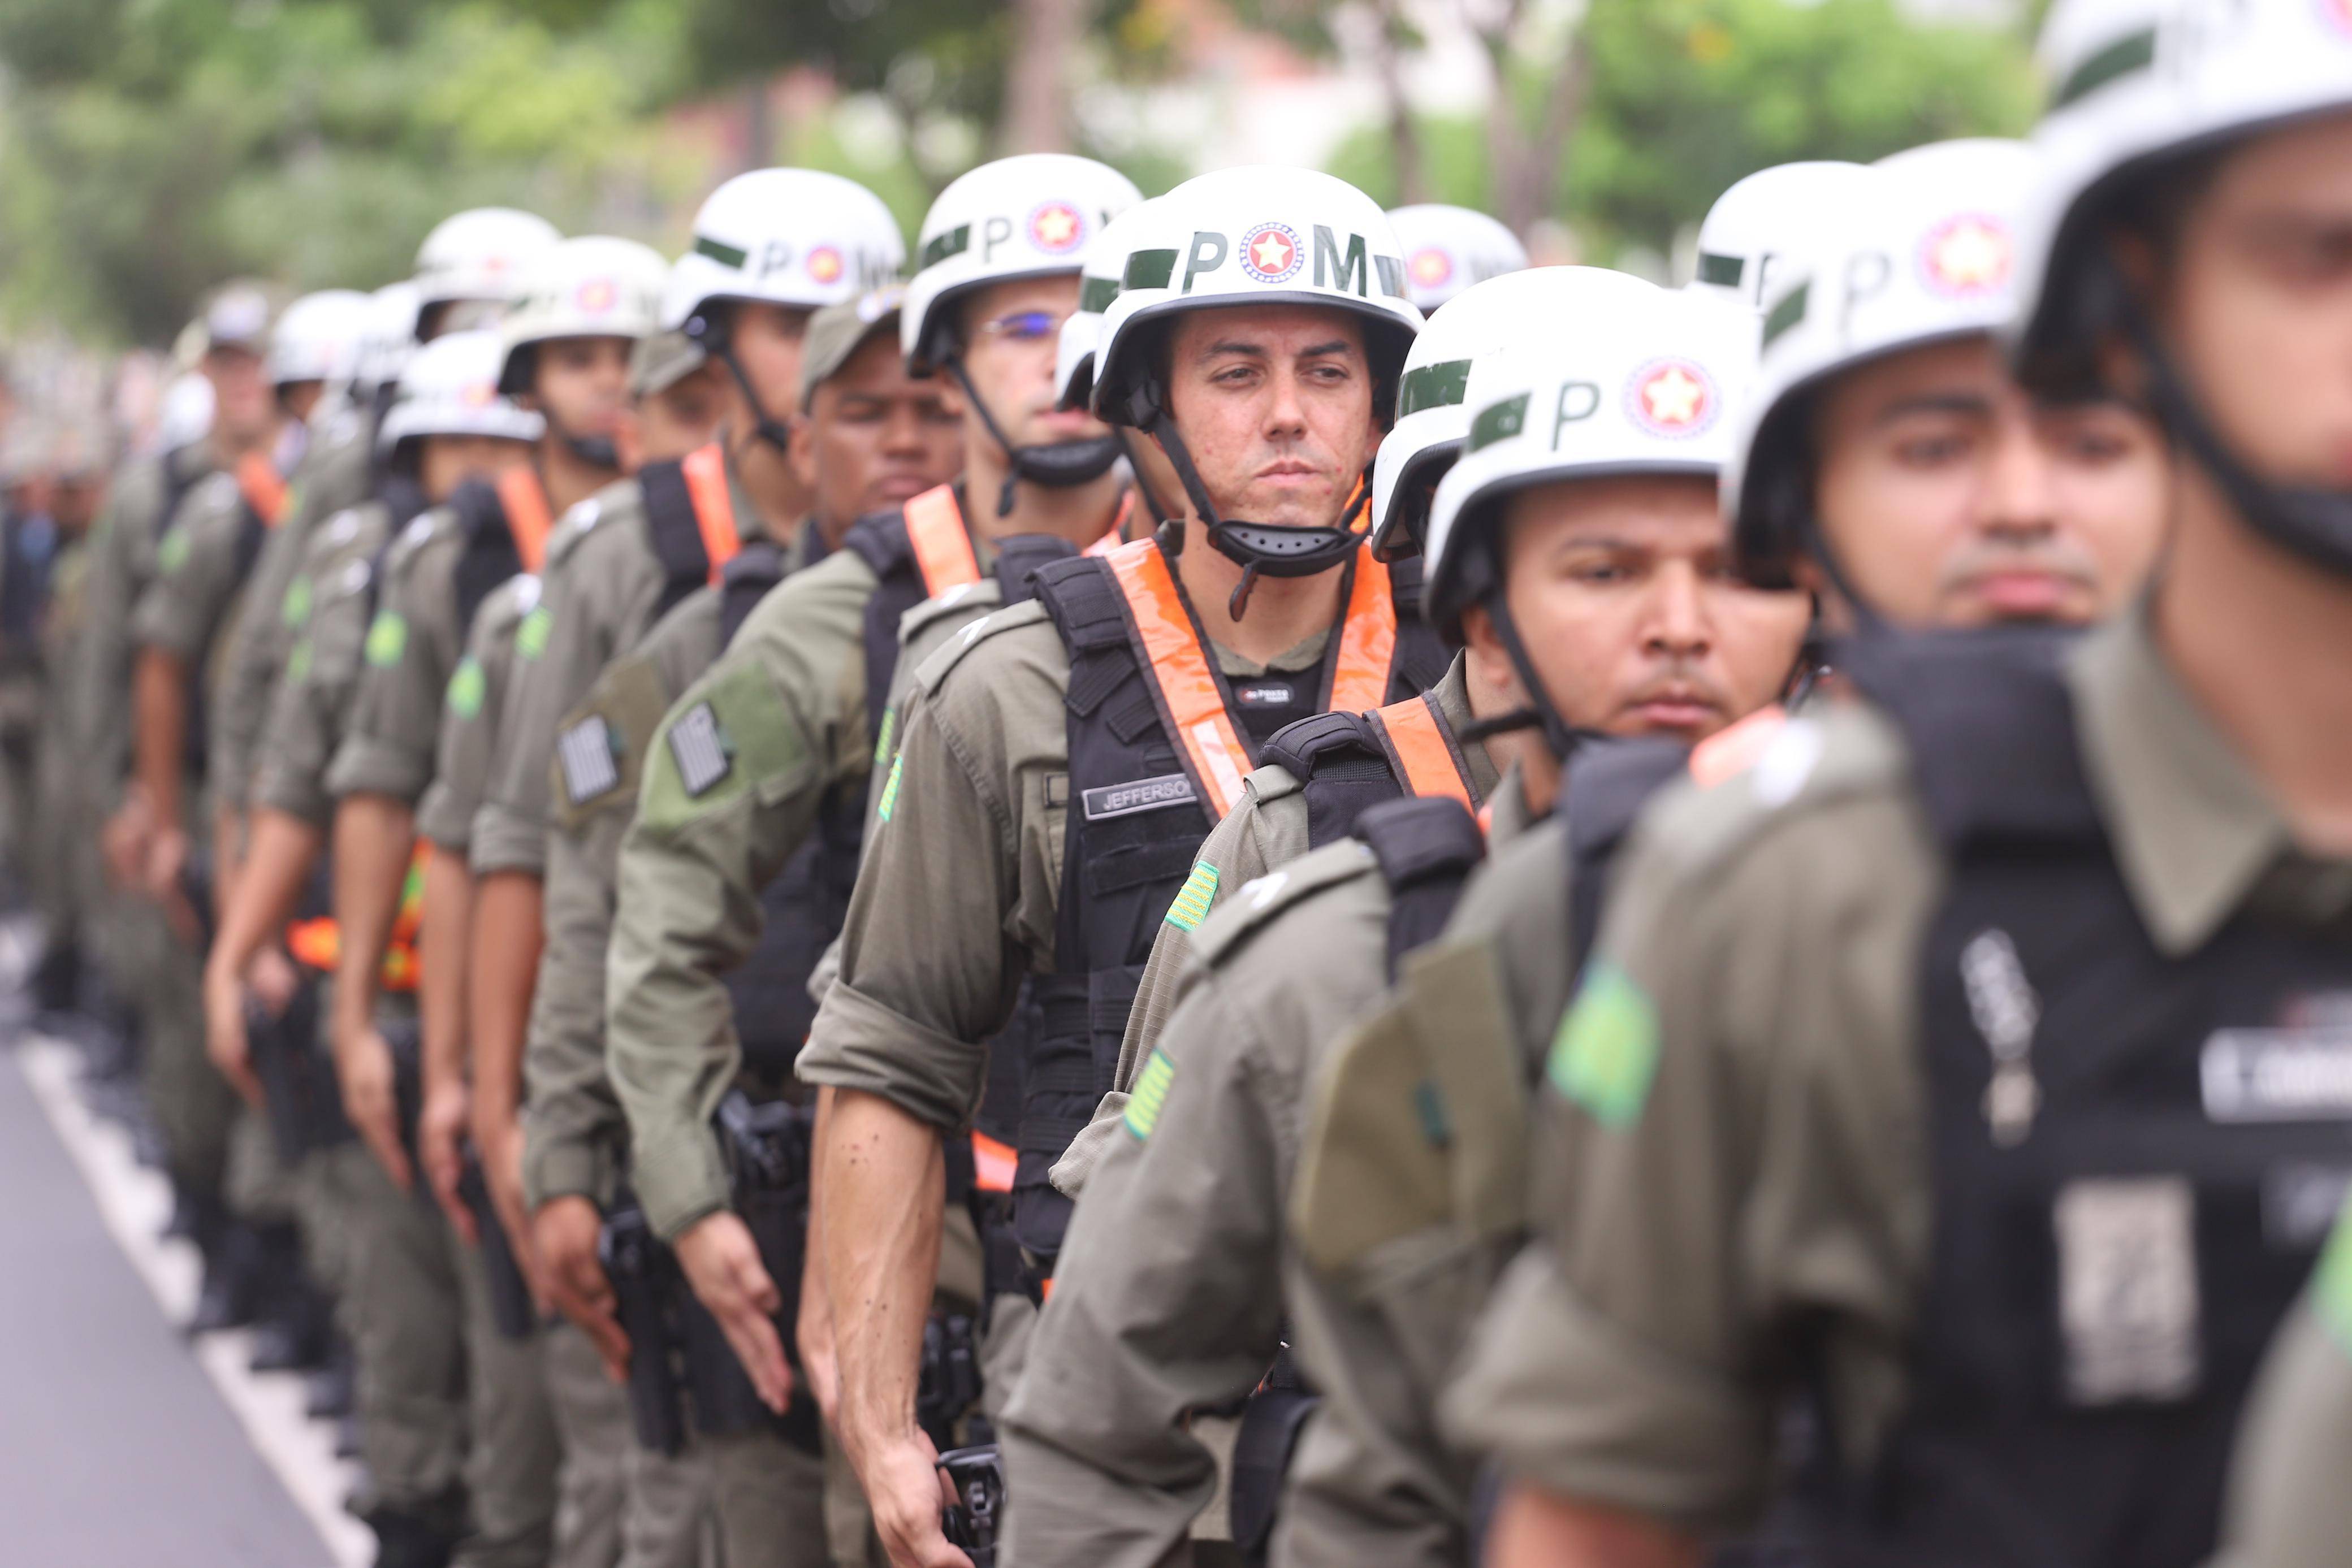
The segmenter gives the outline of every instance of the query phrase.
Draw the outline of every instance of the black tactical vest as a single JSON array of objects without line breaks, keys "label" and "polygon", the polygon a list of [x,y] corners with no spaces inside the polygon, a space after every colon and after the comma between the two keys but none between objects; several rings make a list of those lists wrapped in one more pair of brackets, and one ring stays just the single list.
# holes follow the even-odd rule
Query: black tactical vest
[{"label": "black tactical vest", "polygon": [[[644,501],[647,543],[664,572],[663,587],[649,624],[656,623],[679,602],[710,581],[713,565],[698,522],[680,458],[646,464],[636,476]],[[752,536],[742,536],[747,546]]]},{"label": "black tactical vest", "polygon": [[499,495],[492,482],[481,479],[468,479],[453,492],[447,503],[457,523],[461,538],[458,557],[452,569],[460,642],[469,635],[475,615],[492,591],[525,569]]},{"label": "black tactical vest", "polygon": [[[1053,971],[1031,987],[1042,1009],[1039,1031],[1028,1054],[1016,1150],[1015,1227],[1022,1247],[1044,1276],[1058,1253],[1072,1204],[1048,1183],[1047,1174],[1113,1084],[1122,1037],[1151,944],[1212,824],[1163,725],[1116,581],[1103,561],[1088,557],[1038,570],[1035,586],[1069,652],[1067,817]],[[1281,672],[1234,686],[1216,674],[1237,730],[1254,749],[1325,705],[1341,641],[1335,633],[1312,682]],[[1448,656],[1418,614],[1419,573],[1391,570],[1397,622],[1387,701],[1415,694],[1444,673]]]},{"label": "black tactical vest", "polygon": [[2189,1567],[2213,1551],[2227,1461],[2255,1364],[2308,1273],[2352,1168],[2346,1069],[2352,1064],[2352,931],[2285,924],[2242,910],[2192,954],[2172,958],[2156,949],[2135,910],[2082,768],[2070,695],[2052,644],[1980,639],[1976,650],[1939,638],[1863,652],[1847,668],[1908,737],[1922,799],[1952,876],[1921,947],[1920,999],[1936,1234],[1910,1360],[1910,1401],[1870,1474],[1840,1473],[1810,1505],[1830,1564]]}]

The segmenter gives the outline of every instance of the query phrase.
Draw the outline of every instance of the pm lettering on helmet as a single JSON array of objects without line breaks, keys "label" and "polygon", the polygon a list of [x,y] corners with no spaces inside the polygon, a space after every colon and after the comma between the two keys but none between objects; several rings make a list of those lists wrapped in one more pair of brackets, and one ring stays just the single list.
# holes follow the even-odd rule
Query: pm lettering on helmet
[{"label": "pm lettering on helmet", "polygon": [[1183,279],[1180,293],[1189,293],[1196,277],[1202,274],[1215,271],[1224,264],[1229,253],[1228,242],[1223,234],[1210,231],[1195,231],[1186,256]]},{"label": "pm lettering on helmet", "polygon": [[761,246],[758,253],[756,267],[751,269],[756,277],[763,279],[788,269],[795,258],[795,251],[789,243],[779,240],[772,240]]},{"label": "pm lettering on helmet", "polygon": [[1601,391],[1596,383],[1586,382],[1570,382],[1560,388],[1555,407],[1555,422],[1550,444],[1554,451],[1558,449],[1561,436],[1568,427],[1591,418],[1598,412],[1601,402]]},{"label": "pm lettering on helmet", "polygon": [[1317,287],[1335,287],[1345,289],[1352,277],[1354,292],[1369,298],[1370,284],[1366,242],[1361,235],[1350,234],[1344,257],[1333,231],[1326,225],[1313,225],[1314,259],[1315,263],[1314,281]]},{"label": "pm lettering on helmet", "polygon": [[1854,310],[1884,291],[1893,278],[1893,267],[1890,258],[1883,252],[1863,251],[1850,256],[1845,265],[1840,328],[1841,337],[1851,337]]},{"label": "pm lettering on helmet", "polygon": [[1012,240],[1015,233],[1015,225],[1010,217],[999,214],[990,216],[983,221],[982,237],[982,263],[986,264],[993,260],[995,248]]}]

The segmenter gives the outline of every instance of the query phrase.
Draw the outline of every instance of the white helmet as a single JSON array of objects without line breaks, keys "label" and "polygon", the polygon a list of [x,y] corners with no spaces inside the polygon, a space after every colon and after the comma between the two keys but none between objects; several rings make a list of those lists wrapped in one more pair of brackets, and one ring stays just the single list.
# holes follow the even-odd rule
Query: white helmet
[{"label": "white helmet", "polygon": [[528,442],[539,440],[545,427],[540,415],[519,407],[497,389],[503,351],[498,332],[483,329],[446,333],[419,347],[402,374],[395,396],[377,431],[378,452],[393,455],[403,442],[415,438],[445,435],[484,435]]},{"label": "white helmet", "polygon": [[488,207],[462,211],[440,221],[428,234],[417,252],[415,272],[417,298],[417,328],[421,328],[425,313],[436,305],[467,300],[504,302],[512,298],[526,267],[560,238],[558,231],[543,218],[511,208]]},{"label": "white helmet", "polygon": [[417,288],[413,280],[402,280],[375,289],[371,296],[353,378],[355,386],[370,391],[396,382],[416,344],[415,327],[420,309]]},{"label": "white helmet", "polygon": [[857,297],[895,278],[904,261],[904,244],[896,220],[881,200],[865,186],[838,175],[797,168],[768,168],[734,176],[712,192],[698,210],[688,251],[672,268],[661,311],[660,327],[681,329],[709,301],[758,301],[812,311]]},{"label": "white helmet", "polygon": [[314,381],[331,382],[342,381],[353,374],[373,303],[367,295],[349,289],[331,289],[303,295],[289,305],[274,324],[265,359],[265,371],[272,385]]},{"label": "white helmet", "polygon": [[1100,228],[1087,246],[1081,274],[1081,291],[1076,309],[1063,324],[1057,351],[1056,382],[1058,405],[1065,408],[1087,407],[1091,394],[1095,356],[1104,312],[1118,296],[1132,236],[1143,230],[1156,198],[1129,208]]},{"label": "white helmet", "polygon": [[1437,486],[1425,549],[1425,613],[1444,636],[1459,643],[1462,612],[1499,585],[1499,569],[1490,546],[1502,500],[1514,491],[1560,480],[1649,474],[1717,476],[1727,464],[1754,363],[1753,328],[1746,318],[1684,292],[1652,289],[1648,296],[1614,292],[1583,329],[1549,342],[1505,350],[1473,362],[1465,399],[1472,418],[1462,455]]},{"label": "white helmet", "polygon": [[1105,315],[1097,357],[1093,407],[1108,423],[1148,430],[1162,444],[1214,549],[1253,571],[1276,576],[1312,575],[1348,559],[1362,538],[1346,526],[1278,527],[1219,517],[1171,417],[1154,349],[1159,334],[1178,314],[1273,303],[1311,305],[1341,310],[1361,318],[1378,409],[1389,413],[1405,354],[1423,322],[1405,295],[1403,256],[1384,214],[1363,192],[1330,175],[1296,168],[1247,167],[1204,174],[1181,184],[1156,204],[1136,235],[1119,294]]},{"label": "white helmet", "polygon": [[1076,272],[1093,237],[1143,199],[1131,181],[1103,163],[1069,154],[1033,153],[1004,158],[975,168],[952,182],[935,200],[923,221],[918,238],[918,269],[909,283],[901,321],[901,347],[912,370],[942,364],[951,350],[952,301],[973,289],[994,283]]},{"label": "white helmet", "polygon": [[1528,252],[1516,235],[1497,219],[1472,209],[1441,204],[1420,204],[1393,208],[1387,214],[1404,255],[1406,297],[1426,315],[1475,284],[1529,267]]},{"label": "white helmet", "polygon": [[1631,275],[1596,267],[1553,267],[1512,272],[1469,287],[1433,315],[1405,357],[1394,424],[1378,450],[1372,481],[1372,544],[1385,557],[1417,550],[1427,518],[1428,493],[1458,455],[1471,419],[1464,399],[1473,361],[1533,338],[1544,342],[1563,342],[1584,331],[1598,314],[1657,293],[1654,286]]},{"label": "white helmet", "polygon": [[209,432],[214,415],[215,395],[210,380],[190,370],[174,376],[165,387],[161,400],[156,428],[156,443],[160,450],[170,451],[202,440]]},{"label": "white helmet", "polygon": [[650,247],[631,240],[604,236],[586,236],[562,240],[535,259],[525,274],[513,306],[499,329],[505,348],[499,389],[512,397],[529,390],[534,345],[559,339],[601,337],[637,340],[657,331],[662,296],[671,266]]},{"label": "white helmet", "polygon": [[1895,353],[1956,338],[1996,332],[2010,323],[2015,306],[2015,224],[2036,168],[2032,152],[2021,142],[1982,139],[1936,143],[1895,155],[1854,179],[1836,214],[1822,214],[1815,240],[1785,259],[1768,293],[1758,385],[1748,402],[1722,491],[1740,556],[1757,569],[1792,559],[1810,519],[1799,515],[1810,486],[1791,481],[1811,457],[1805,433],[1793,419],[1801,394],[1836,372]]},{"label": "white helmet", "polygon": [[1750,173],[1726,189],[1717,199],[1699,227],[1696,268],[1689,287],[1760,311],[1780,256],[1804,245],[1820,223],[1849,208],[1865,184],[1863,164],[1823,161],[1784,163]]}]

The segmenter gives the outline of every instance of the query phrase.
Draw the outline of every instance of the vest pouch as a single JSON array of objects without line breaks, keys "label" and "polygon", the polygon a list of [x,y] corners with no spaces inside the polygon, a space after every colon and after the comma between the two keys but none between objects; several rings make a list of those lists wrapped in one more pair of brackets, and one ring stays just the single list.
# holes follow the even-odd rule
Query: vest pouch
[{"label": "vest pouch", "polygon": [[784,1416],[780,1417],[763,1405],[716,1320],[686,1286],[682,1274],[677,1277],[676,1316],[685,1374],[684,1381],[696,1431],[708,1437],[740,1436],[772,1430],[803,1451],[814,1456],[823,1453],[815,1403],[797,1386]]}]

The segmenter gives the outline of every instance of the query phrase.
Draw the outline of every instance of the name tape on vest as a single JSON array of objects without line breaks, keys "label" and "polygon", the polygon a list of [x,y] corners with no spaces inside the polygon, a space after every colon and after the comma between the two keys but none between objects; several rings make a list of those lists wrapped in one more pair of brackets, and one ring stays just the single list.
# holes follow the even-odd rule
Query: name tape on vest
[{"label": "name tape on vest", "polygon": [[1179,772],[1126,783],[1087,789],[1081,796],[1085,820],[1097,821],[1155,810],[1195,803],[1196,792],[1188,775]]},{"label": "name tape on vest", "polygon": [[2212,1122],[2232,1124],[2352,1119],[2352,1024],[2334,1024],[2315,1028],[2232,1028],[2215,1031],[2200,1052],[2200,1082],[2205,1112]]}]

